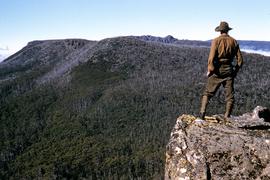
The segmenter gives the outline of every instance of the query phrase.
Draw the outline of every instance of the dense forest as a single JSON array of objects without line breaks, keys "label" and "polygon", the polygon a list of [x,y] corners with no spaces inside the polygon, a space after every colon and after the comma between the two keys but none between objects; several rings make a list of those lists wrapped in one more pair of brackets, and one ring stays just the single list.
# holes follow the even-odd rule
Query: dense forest
[{"label": "dense forest", "polygon": [[[66,40],[33,42],[23,49],[0,64],[0,179],[35,179],[39,178],[54,179],[163,179],[166,144],[177,117],[182,114],[198,115],[201,95],[206,81],[206,68],[209,49],[204,47],[165,44],[156,42],[147,42],[131,37],[118,37],[97,42],[81,40]],[[270,69],[269,57],[253,54],[244,54],[244,64],[235,81],[236,104],[232,115],[238,115],[252,110],[255,106],[260,105],[270,107],[269,84]],[[224,95],[222,87],[211,101],[208,110],[208,115],[224,113]]]}]

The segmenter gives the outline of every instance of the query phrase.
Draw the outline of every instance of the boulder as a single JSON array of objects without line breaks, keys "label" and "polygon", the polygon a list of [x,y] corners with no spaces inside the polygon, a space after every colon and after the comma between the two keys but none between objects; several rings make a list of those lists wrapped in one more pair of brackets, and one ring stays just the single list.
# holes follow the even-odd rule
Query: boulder
[{"label": "boulder", "polygon": [[270,134],[269,109],[259,106],[251,113],[246,113],[241,116],[233,117],[229,119],[224,119],[222,115],[217,115],[210,117],[206,117],[206,120],[197,119],[191,115],[182,115],[178,118],[172,131],[170,139],[166,149],[165,179],[190,180],[229,179],[270,179]]}]

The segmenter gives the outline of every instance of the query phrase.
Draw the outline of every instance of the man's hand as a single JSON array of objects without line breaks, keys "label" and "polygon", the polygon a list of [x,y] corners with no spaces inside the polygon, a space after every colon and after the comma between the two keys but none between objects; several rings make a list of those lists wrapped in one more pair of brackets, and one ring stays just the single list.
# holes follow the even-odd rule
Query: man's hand
[{"label": "man's hand", "polygon": [[214,73],[212,71],[207,71],[207,77],[209,77]]},{"label": "man's hand", "polygon": [[235,78],[240,68],[237,64],[234,68],[232,75],[234,79]]}]

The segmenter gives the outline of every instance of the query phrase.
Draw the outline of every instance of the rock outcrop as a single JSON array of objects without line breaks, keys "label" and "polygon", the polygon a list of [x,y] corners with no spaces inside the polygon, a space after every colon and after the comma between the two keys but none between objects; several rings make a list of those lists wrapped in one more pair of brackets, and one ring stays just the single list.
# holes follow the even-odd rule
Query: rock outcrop
[{"label": "rock outcrop", "polygon": [[167,146],[166,154],[165,179],[189,180],[226,179],[270,179],[270,121],[269,123],[270,114],[268,109],[259,106],[254,109],[253,113],[247,113],[237,117],[233,117],[228,120],[223,119],[222,116],[207,117],[205,121],[196,118],[196,117],[189,115],[183,115],[179,117],[171,133],[171,137]]}]

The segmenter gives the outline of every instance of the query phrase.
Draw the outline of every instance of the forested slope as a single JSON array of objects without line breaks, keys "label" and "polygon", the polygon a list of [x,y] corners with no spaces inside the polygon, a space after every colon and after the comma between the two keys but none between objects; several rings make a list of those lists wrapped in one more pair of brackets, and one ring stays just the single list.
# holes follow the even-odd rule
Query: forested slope
[{"label": "forested slope", "polygon": [[[53,179],[71,178],[106,179],[162,179],[164,172],[165,148],[172,128],[178,115],[187,113],[196,115],[199,110],[201,94],[205,85],[208,48],[177,46],[142,41],[132,37],[118,37],[97,42],[58,40],[56,46],[52,44],[46,45],[55,53],[48,53],[48,49],[43,47],[42,42],[30,45],[33,52],[28,51],[28,47],[0,64],[0,99],[0,128],[0,177],[4,179],[13,178],[34,178],[41,177]],[[256,105],[269,106],[269,57],[252,54],[244,54],[245,63],[236,80],[236,105],[233,114],[240,114],[251,111]],[[224,113],[224,96],[221,88],[209,106],[209,114]],[[47,54],[40,62],[40,54]],[[56,71],[64,67],[62,71]]]}]

